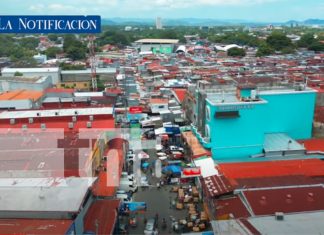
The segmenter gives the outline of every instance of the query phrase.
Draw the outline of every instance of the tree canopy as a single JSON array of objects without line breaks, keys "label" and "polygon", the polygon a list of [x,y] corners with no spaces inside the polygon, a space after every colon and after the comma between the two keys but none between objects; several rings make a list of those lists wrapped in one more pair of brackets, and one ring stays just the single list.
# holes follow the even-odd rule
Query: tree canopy
[{"label": "tree canopy", "polygon": [[276,32],[276,31],[267,37],[266,42],[269,46],[278,51],[280,51],[285,48],[289,47],[293,47],[292,41],[283,33],[281,32]]},{"label": "tree canopy", "polygon": [[48,58],[56,58],[56,55],[62,52],[62,49],[61,49],[57,47],[49,47],[51,48],[46,49],[45,54],[46,54]]},{"label": "tree canopy", "polygon": [[270,55],[274,53],[275,52],[273,48],[269,46],[266,42],[262,42],[258,48],[256,55],[257,56],[259,57],[264,56]]},{"label": "tree canopy", "polygon": [[229,49],[227,53],[229,55],[227,56],[240,57],[244,57],[246,54],[245,50],[243,48],[239,48],[235,47],[230,49]]},{"label": "tree canopy", "polygon": [[81,42],[81,41],[76,39],[74,35],[66,35],[64,36],[64,40],[63,49],[66,54],[67,52],[67,56],[72,59],[75,60],[81,60],[86,58],[87,49],[86,45]]},{"label": "tree canopy", "polygon": [[298,46],[300,47],[307,48],[317,40],[314,38],[314,34],[312,33],[307,33],[303,35],[302,35],[300,39],[297,43]]}]

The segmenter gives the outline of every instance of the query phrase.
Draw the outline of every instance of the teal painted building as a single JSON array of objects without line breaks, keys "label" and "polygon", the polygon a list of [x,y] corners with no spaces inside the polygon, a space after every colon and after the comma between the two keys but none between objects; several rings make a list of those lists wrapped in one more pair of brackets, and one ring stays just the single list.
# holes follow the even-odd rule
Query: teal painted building
[{"label": "teal painted building", "polygon": [[196,110],[197,122],[192,127],[194,132],[204,147],[210,149],[215,160],[222,161],[233,159],[245,159],[265,153],[264,152],[264,146],[268,135],[280,133],[293,139],[304,139],[311,138],[312,132],[312,127],[316,96],[316,92],[311,89],[297,90],[291,89],[263,90],[257,91],[250,88],[241,88],[236,92],[222,93],[206,93],[204,97],[197,91],[196,97],[197,101]]}]

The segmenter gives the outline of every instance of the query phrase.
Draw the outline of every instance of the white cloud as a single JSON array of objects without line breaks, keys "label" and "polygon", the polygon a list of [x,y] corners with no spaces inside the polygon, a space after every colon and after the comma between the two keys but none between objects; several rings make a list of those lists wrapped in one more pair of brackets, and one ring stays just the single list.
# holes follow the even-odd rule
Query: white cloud
[{"label": "white cloud", "polygon": [[[199,7],[228,6],[247,6],[278,1],[280,0],[79,0],[69,1],[69,4],[65,4],[64,0],[47,0],[40,4],[30,5],[29,10],[35,12],[45,12],[47,9],[49,14],[100,14],[109,17],[109,14],[123,13],[123,15],[133,13],[136,15],[141,14],[145,14],[149,11],[167,11],[173,9],[185,9]],[[49,2],[47,6],[45,2]],[[144,19],[145,15],[143,15]]]},{"label": "white cloud", "polygon": [[31,11],[36,12],[40,12],[44,10],[45,6],[42,4],[34,4],[36,5],[31,5],[28,9]]},{"label": "white cloud", "polygon": [[61,4],[57,4],[53,3],[55,4],[50,4],[48,7],[48,9],[55,11],[62,11],[73,10],[77,10],[76,8],[70,5]]}]

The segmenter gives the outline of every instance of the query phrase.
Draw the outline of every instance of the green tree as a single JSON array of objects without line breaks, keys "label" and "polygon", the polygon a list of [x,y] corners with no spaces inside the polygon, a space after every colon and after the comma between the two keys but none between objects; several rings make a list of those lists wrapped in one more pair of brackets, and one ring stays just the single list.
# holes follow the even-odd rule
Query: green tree
[{"label": "green tree", "polygon": [[228,56],[239,57],[244,57],[246,54],[245,50],[242,48],[235,47],[230,49],[227,52]]},{"label": "green tree", "polygon": [[129,45],[131,42],[130,36],[124,32],[118,32],[109,30],[105,32],[99,40],[99,44],[101,45],[110,44],[122,46]]},{"label": "green tree", "polygon": [[47,49],[46,48],[45,54],[46,54],[48,58],[56,58],[56,54],[58,54],[62,52],[62,49],[61,49],[57,47],[51,47]]},{"label": "green tree", "polygon": [[300,39],[297,43],[298,47],[307,48],[317,40],[314,38],[314,34],[312,33],[307,33],[303,35],[302,35]]},{"label": "green tree", "polygon": [[75,65],[63,63],[61,63],[60,66],[62,70],[84,70],[86,69],[85,66],[81,65]]},{"label": "green tree", "polygon": [[68,57],[74,60],[81,60],[86,58],[87,47],[81,41],[76,39],[74,35],[66,35],[64,36],[64,40],[63,49],[66,54],[67,52]]},{"label": "green tree", "polygon": [[324,44],[318,41],[316,41],[312,43],[308,48],[310,50],[312,50],[316,52],[324,52]]},{"label": "green tree", "polygon": [[30,37],[26,37],[21,39],[20,40],[19,44],[25,48],[31,50],[35,50],[39,43],[39,39],[38,38]]},{"label": "green tree", "polygon": [[49,40],[53,42],[56,42],[58,38],[59,37],[55,34],[49,34],[48,37]]},{"label": "green tree", "polygon": [[14,76],[22,76],[24,75],[20,72],[16,71],[14,74]]},{"label": "green tree", "polygon": [[86,58],[86,54],[87,50],[85,47],[81,47],[74,46],[70,47],[69,47],[66,52],[69,58],[73,59],[74,60],[82,60]]},{"label": "green tree", "polygon": [[292,47],[293,46],[291,41],[285,34],[281,32],[276,32],[276,31],[271,34],[271,35],[267,37],[266,41],[268,45],[274,49],[279,51],[283,49],[288,47]]},{"label": "green tree", "polygon": [[262,42],[258,48],[256,55],[257,56],[259,57],[264,56],[270,55],[274,53],[275,52],[273,48],[269,46],[266,42],[263,42],[263,44]]}]

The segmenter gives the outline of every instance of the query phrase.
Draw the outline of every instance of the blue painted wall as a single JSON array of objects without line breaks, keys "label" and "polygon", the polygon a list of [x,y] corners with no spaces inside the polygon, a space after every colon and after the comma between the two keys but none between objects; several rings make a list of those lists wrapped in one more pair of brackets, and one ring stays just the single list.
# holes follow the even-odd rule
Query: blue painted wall
[{"label": "blue painted wall", "polygon": [[312,130],[312,126],[316,97],[316,93],[304,93],[299,93],[259,95],[266,102],[262,104],[250,103],[254,107],[250,109],[243,109],[239,110],[240,117],[235,118],[219,119],[215,119],[215,112],[219,111],[219,107],[214,106],[207,101],[207,105],[211,111],[211,117],[210,121],[206,120],[206,122],[209,126],[211,131],[211,140],[210,144],[213,158],[219,161],[227,159],[242,159],[247,158],[251,155],[262,153],[265,134],[270,133],[286,133],[294,139],[306,139],[311,137]]}]

